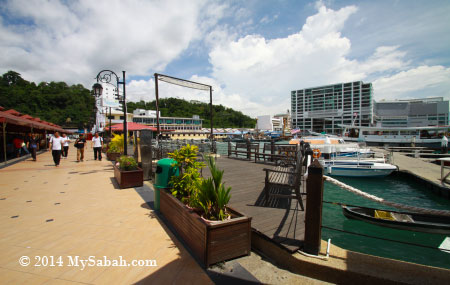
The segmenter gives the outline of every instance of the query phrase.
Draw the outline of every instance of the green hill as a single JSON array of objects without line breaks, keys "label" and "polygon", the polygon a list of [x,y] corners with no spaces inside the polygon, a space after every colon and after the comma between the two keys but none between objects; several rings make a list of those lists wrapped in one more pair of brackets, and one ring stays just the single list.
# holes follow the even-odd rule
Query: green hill
[{"label": "green hill", "polygon": [[33,82],[29,82],[23,79],[19,73],[13,71],[9,71],[0,77],[0,105],[6,109],[14,109],[22,113],[30,115],[55,124],[73,127],[78,127],[89,126],[90,121],[93,116],[94,99],[89,90],[85,88],[80,84],[69,86],[63,82],[42,82],[37,85]]},{"label": "green hill", "polygon": [[[95,101],[90,91],[80,84],[69,86],[64,82],[42,82],[37,85],[35,83],[24,80],[19,73],[12,71],[8,71],[0,77],[0,105],[6,109],[14,109],[22,113],[64,126],[78,128],[87,127],[93,122]],[[191,117],[198,114],[203,120],[203,126],[206,127],[210,126],[210,108],[208,103],[192,102],[174,98],[166,98],[160,100],[160,110],[162,116],[171,117]],[[253,128],[256,124],[256,120],[249,117],[238,111],[219,105],[213,105],[213,119],[214,127],[220,128],[231,127]],[[139,102],[128,102],[127,105],[129,114],[136,109],[156,110],[156,106],[155,101],[147,102],[141,101]]]},{"label": "green hill", "polygon": [[[203,127],[210,127],[210,108],[209,104],[200,102],[188,101],[175,98],[165,98],[160,100],[160,106],[161,116],[166,117],[186,117],[190,118],[194,115],[199,115],[202,120],[203,118]],[[256,120],[242,113],[242,112],[233,110],[222,105],[213,105],[213,124],[214,128],[255,128]],[[147,102],[141,101],[139,102],[128,102],[127,104],[128,112],[130,113],[137,109],[156,110],[156,101]]]}]

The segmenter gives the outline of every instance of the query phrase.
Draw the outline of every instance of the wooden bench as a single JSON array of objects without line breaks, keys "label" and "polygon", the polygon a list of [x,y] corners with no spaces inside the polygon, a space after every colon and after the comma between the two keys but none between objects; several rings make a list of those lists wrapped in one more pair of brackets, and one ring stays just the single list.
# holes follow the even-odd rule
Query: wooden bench
[{"label": "wooden bench", "polygon": [[[262,169],[266,172],[265,179],[265,198],[268,202],[269,197],[288,198],[292,198],[296,199],[299,203],[302,210],[304,210],[304,207],[301,195],[306,195],[300,192],[301,183],[301,179],[303,174],[302,159],[302,153],[298,151],[296,163],[294,167],[278,166],[273,169]],[[289,190],[292,192],[289,194],[275,194],[269,192],[275,187],[281,187]]]}]

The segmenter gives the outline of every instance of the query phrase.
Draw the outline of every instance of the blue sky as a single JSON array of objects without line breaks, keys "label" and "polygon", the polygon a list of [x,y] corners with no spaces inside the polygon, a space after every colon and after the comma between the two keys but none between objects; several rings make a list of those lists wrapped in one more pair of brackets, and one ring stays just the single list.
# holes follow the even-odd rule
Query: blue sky
[{"label": "blue sky", "polygon": [[[450,27],[448,19],[450,12],[450,1],[385,0],[371,1],[273,1],[263,0],[235,1],[179,0],[149,1],[139,0],[67,1],[15,0],[1,1],[0,10],[0,73],[14,69],[29,81],[65,81],[71,84],[81,83],[88,88],[94,83],[93,79],[101,69],[113,69],[120,75],[122,70],[127,70],[127,97],[131,100],[155,100],[153,73],[157,72],[209,84],[214,87],[214,102],[238,109],[252,116],[284,112],[290,107],[290,90],[343,82],[360,80],[373,83],[375,100],[384,100],[431,97],[440,96],[450,100]],[[160,96],[208,101],[210,94],[160,83]]]}]

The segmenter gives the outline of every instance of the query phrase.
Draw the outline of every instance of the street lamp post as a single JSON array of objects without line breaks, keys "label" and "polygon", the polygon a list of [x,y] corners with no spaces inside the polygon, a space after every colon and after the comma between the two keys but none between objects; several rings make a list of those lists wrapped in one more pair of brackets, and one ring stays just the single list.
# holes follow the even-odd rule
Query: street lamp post
[{"label": "street lamp post", "polygon": [[[116,80],[116,86],[117,92],[116,97],[122,104],[124,115],[123,125],[124,139],[124,155],[127,155],[127,117],[126,94],[126,90],[125,86],[126,84],[125,75],[125,71],[123,71],[123,81],[120,80],[116,73],[110,70],[101,70],[96,77],[97,81],[93,86],[94,94],[96,97],[100,97],[102,93],[103,87],[99,82],[112,84],[111,82],[114,76]],[[119,91],[119,84],[121,84],[123,88],[123,98],[120,98]],[[110,129],[111,131],[111,124]]]}]

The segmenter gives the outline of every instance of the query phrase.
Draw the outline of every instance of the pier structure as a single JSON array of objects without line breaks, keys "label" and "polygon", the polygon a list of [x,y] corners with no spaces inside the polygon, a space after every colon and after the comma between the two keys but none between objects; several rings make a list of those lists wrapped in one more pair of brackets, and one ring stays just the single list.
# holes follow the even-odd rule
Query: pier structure
[{"label": "pier structure", "polygon": [[428,162],[418,158],[408,156],[407,154],[400,152],[392,152],[392,163],[398,167],[400,175],[404,175],[412,178],[426,187],[435,193],[448,199],[450,199],[450,184],[444,183],[441,180],[441,165],[436,164]]},{"label": "pier structure", "polygon": [[[295,199],[277,198],[271,198],[269,205],[264,203],[264,167],[268,166],[256,163],[251,160],[231,158],[217,158],[218,169],[224,170],[223,181],[227,187],[232,186],[230,206],[252,217],[252,250],[259,252],[273,260],[280,266],[292,272],[332,283],[346,283],[350,282],[367,284],[394,283],[414,284],[450,282],[450,270],[421,265],[359,253],[347,250],[331,245],[329,258],[325,260],[327,245],[326,240],[321,242],[319,255],[321,259],[306,256],[298,252],[305,249],[305,242],[308,237],[305,235],[307,214],[309,197],[307,193],[305,201],[306,209],[302,212]],[[307,181],[303,178],[302,189],[308,188]]]}]

